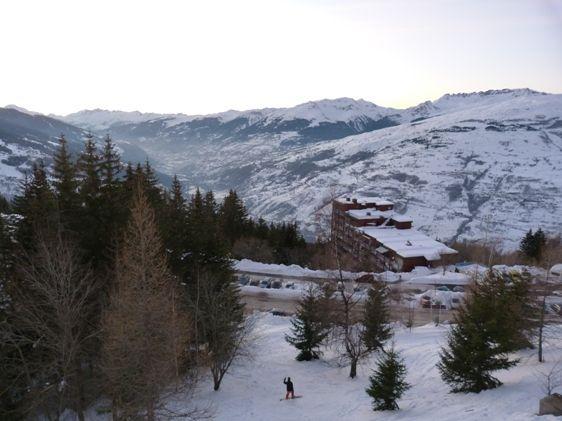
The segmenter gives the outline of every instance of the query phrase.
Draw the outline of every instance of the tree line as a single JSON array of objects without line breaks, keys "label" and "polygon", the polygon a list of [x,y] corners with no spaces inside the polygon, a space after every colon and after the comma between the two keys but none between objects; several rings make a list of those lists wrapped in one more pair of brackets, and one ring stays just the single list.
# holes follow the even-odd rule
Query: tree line
[{"label": "tree line", "polygon": [[[272,261],[290,262],[306,245],[295,223],[268,223],[250,218],[238,194],[232,190],[219,202],[212,191],[203,192],[198,189],[187,198],[178,177],[174,177],[170,190],[161,186],[149,162],[123,165],[115,144],[108,135],[99,147],[91,134],[86,137],[83,150],[76,158],[71,155],[66,139],[61,135],[50,174],[42,162],[35,163],[23,182],[20,194],[11,201],[0,200],[0,243],[0,418],[19,419],[36,416],[58,419],[67,411],[73,411],[81,421],[87,408],[101,396],[109,398],[111,411],[115,419],[127,419],[139,416],[149,419],[172,414],[166,404],[168,395],[179,393],[188,401],[201,373],[208,369],[213,379],[213,389],[218,390],[234,359],[246,353],[252,321],[245,316],[232,266],[232,256],[245,257],[243,243],[260,242],[269,249]],[[197,418],[206,414],[187,402],[183,417]]]},{"label": "tree line", "polygon": [[[454,393],[474,393],[498,387],[502,384],[495,374],[500,370],[506,370],[518,364],[517,351],[527,348],[538,348],[539,361],[542,362],[542,352],[544,317],[544,303],[533,292],[533,282],[529,274],[503,273],[490,269],[480,277],[473,280],[463,304],[457,312],[439,356],[437,367],[442,379]],[[297,361],[309,361],[322,357],[322,347],[330,347],[338,354],[343,365],[349,365],[351,378],[356,377],[358,364],[372,355],[376,355],[376,364],[369,379],[369,386],[366,391],[373,401],[373,410],[398,410],[398,400],[411,386],[406,380],[407,368],[403,359],[392,343],[393,332],[389,308],[389,287],[378,281],[371,285],[365,297],[358,296],[356,292],[346,288],[341,278],[334,289],[334,284],[311,287],[303,297],[292,320],[291,332],[286,337],[286,341],[297,349]]]}]

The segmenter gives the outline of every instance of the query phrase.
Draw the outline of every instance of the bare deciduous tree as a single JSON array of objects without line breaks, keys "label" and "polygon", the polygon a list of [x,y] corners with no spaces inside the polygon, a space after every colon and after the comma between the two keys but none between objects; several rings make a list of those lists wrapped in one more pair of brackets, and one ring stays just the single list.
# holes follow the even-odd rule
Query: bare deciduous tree
[{"label": "bare deciduous tree", "polygon": [[539,371],[538,374],[542,381],[541,386],[541,390],[549,397],[554,391],[562,386],[562,367],[559,360],[558,362],[554,364],[550,370],[546,371]]},{"label": "bare deciduous tree", "polygon": [[356,308],[359,302],[358,295],[353,291],[350,292],[345,290],[345,284],[339,283],[336,295],[336,309],[334,323],[334,334],[333,338],[342,360],[350,364],[350,377],[355,379],[357,372],[357,366],[360,361],[372,352],[364,343],[363,338],[365,330],[365,326],[361,323],[360,313]]},{"label": "bare deciduous tree", "polygon": [[[115,284],[102,323],[103,331],[102,366],[106,379],[108,393],[112,400],[113,417],[120,419],[141,415],[150,421],[172,413],[167,406],[167,400],[171,395],[192,390],[194,379],[189,373],[186,359],[189,350],[190,322],[186,313],[181,311],[176,284],[169,271],[155,223],[154,213],[141,190],[136,190],[129,223],[116,260]],[[202,414],[195,410],[180,415],[195,418]]]},{"label": "bare deciduous tree", "polygon": [[236,358],[250,356],[249,348],[253,324],[252,319],[244,317],[243,306],[240,302],[238,287],[234,282],[221,280],[209,273],[200,274],[196,296],[189,302],[197,319],[199,339],[204,351],[204,360],[209,366],[213,379],[213,387],[215,391],[219,390],[222,380]]},{"label": "bare deciduous tree", "polygon": [[42,238],[37,241],[35,254],[25,255],[17,265],[18,285],[12,295],[12,317],[3,330],[3,340],[10,344],[13,350],[11,364],[16,366],[20,376],[26,378],[26,388],[23,392],[24,413],[39,413],[51,419],[58,419],[66,408],[74,410],[80,420],[84,420],[84,411],[87,404],[84,389],[86,380],[82,368],[85,361],[86,345],[96,333],[90,325],[94,308],[92,301],[96,285],[89,269],[84,267],[73,244],[63,239],[60,233],[50,238]]}]

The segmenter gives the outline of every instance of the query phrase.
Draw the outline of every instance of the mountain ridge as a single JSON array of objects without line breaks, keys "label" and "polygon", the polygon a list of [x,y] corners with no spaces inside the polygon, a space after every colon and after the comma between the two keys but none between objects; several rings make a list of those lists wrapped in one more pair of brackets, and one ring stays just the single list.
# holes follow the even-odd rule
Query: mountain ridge
[{"label": "mountain ridge", "polygon": [[93,121],[81,121],[79,131],[92,130],[99,138],[109,132],[124,153],[124,161],[146,156],[163,175],[177,174],[185,184],[222,192],[234,187],[245,200],[252,214],[272,220],[297,220],[311,238],[319,231],[318,217],[333,195],[354,192],[385,196],[397,203],[397,210],[412,215],[418,228],[442,240],[491,239],[509,248],[514,248],[525,230],[541,226],[552,235],[562,232],[562,121],[562,95],[542,93],[528,89],[503,89],[469,93],[451,94],[402,110],[380,107],[367,101],[346,98],[312,101],[289,108],[267,108],[262,110],[234,111],[203,116],[187,116],[180,114],[111,114],[94,121],[103,124],[101,130],[88,127]]},{"label": "mountain ridge", "polygon": [[[308,101],[291,107],[282,107],[274,108],[268,107],[259,109],[237,110],[232,109],[216,113],[191,115],[182,113],[163,113],[111,110],[97,108],[95,109],[86,109],[64,115],[51,114],[48,116],[73,124],[89,125],[87,115],[94,116],[94,121],[103,116],[113,116],[116,118],[102,122],[96,127],[92,125],[88,128],[99,130],[109,129],[113,122],[126,122],[130,123],[148,121],[155,119],[172,119],[176,118],[185,122],[215,117],[227,122],[239,116],[257,114],[268,115],[272,113],[278,115],[284,112],[301,110],[306,107],[333,104],[362,105],[377,111],[385,110],[388,115],[417,109],[422,106],[431,104],[435,107],[437,103],[441,103],[451,98],[467,98],[476,96],[507,95],[553,95],[526,88],[504,89],[446,94],[433,101],[428,100],[416,105],[402,109],[390,107],[384,107],[363,99],[355,99],[348,97],[343,97],[331,99],[324,99]],[[344,119],[339,119],[335,121],[349,121]]]}]

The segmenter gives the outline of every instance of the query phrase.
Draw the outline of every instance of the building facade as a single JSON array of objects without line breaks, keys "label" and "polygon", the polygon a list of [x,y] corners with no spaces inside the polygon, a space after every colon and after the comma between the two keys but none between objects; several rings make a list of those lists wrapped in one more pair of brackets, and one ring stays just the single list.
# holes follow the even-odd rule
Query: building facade
[{"label": "building facade", "polygon": [[393,202],[377,197],[358,197],[346,196],[333,200],[332,205],[332,219],[331,224],[332,236],[339,251],[349,255],[365,264],[372,266],[374,270],[389,270],[397,272],[410,272],[415,266],[435,267],[440,266],[458,252],[412,228],[413,223],[412,219],[395,212]]}]

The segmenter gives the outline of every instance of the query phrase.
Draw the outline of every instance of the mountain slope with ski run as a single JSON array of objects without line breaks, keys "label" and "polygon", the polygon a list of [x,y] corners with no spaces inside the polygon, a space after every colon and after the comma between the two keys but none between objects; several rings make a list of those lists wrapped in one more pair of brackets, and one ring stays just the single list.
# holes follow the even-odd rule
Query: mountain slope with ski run
[{"label": "mountain slope with ski run", "polygon": [[435,101],[428,101],[406,110],[381,107],[363,100],[345,98],[309,102],[290,108],[234,111],[202,116],[95,110],[86,110],[63,117],[50,116],[75,127],[93,131],[99,138],[109,132],[124,152],[125,160],[137,160],[147,156],[162,174],[176,174],[191,188],[198,186],[221,193],[231,188],[237,189],[246,202],[252,214],[271,220],[297,220],[311,238],[318,231],[317,214],[322,213],[333,196],[352,192],[385,197],[395,202],[397,210],[413,217],[416,227],[441,240],[475,239],[497,241],[507,248],[514,248],[525,231],[541,227],[552,235],[562,232],[562,95],[545,94],[527,89],[510,90],[505,89],[473,93],[447,94]]}]

